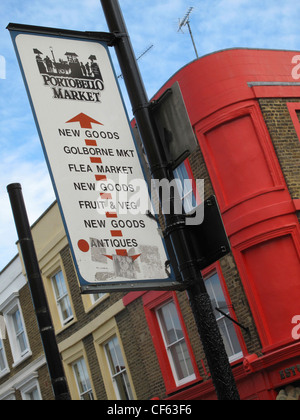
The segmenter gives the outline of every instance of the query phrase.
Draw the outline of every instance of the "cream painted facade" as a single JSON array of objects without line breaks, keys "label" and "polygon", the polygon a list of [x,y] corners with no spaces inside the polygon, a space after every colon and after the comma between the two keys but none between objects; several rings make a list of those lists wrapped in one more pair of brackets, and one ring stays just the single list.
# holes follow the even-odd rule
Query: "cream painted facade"
[{"label": "cream painted facade", "polygon": [[0,272],[0,400],[39,400],[53,397],[49,381],[46,363],[41,342],[39,338],[37,324],[32,322],[33,308],[29,291],[25,276],[22,271],[22,264],[19,256],[17,256]]},{"label": "cream painted facade", "polygon": [[[61,354],[70,391],[73,400],[88,399],[105,399],[114,400],[121,399],[124,390],[120,388],[120,378],[113,372],[112,357],[108,354],[111,342],[114,350],[117,345],[117,353],[121,354],[123,374],[122,379],[126,384],[130,398],[136,399],[136,395],[115,317],[125,309],[121,294],[106,294],[94,296],[88,295],[81,295],[79,283],[69,248],[68,242],[58,205],[55,201],[48,209],[32,226],[32,233],[45,289]],[[23,273],[26,277],[25,270],[23,264]]]}]

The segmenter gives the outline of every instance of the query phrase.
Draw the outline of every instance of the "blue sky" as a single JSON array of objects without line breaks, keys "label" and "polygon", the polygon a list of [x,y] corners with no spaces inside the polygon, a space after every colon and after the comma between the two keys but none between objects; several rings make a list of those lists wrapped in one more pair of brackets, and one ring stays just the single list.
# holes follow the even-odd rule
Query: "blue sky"
[{"label": "blue sky", "polygon": [[[153,96],[159,89],[175,72],[195,58],[194,50],[187,30],[183,33],[177,33],[179,18],[183,17],[190,6],[194,7],[191,24],[198,50],[200,56],[222,49],[238,47],[300,50],[299,24],[300,14],[300,4],[294,0],[197,0],[120,0],[121,5],[137,57],[150,45],[155,45],[139,62],[141,71],[149,97]],[[8,183],[21,182],[31,224],[35,221],[55,199],[33,118],[9,34],[5,28],[9,22],[86,31],[107,31],[107,26],[99,0],[29,0],[0,0],[0,64],[5,58],[7,79],[3,79],[3,70],[0,69],[0,241],[0,272],[18,252],[15,243],[17,238],[6,189]],[[125,96],[125,101],[131,113],[124,86],[124,82],[120,79],[120,84]],[[118,64],[112,51],[117,74],[119,74]]]}]

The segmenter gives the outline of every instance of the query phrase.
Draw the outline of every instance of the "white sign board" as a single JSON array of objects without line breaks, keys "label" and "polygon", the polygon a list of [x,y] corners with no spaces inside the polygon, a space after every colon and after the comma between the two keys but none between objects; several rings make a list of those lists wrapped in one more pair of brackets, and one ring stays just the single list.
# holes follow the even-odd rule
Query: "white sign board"
[{"label": "white sign board", "polygon": [[68,37],[13,31],[12,36],[31,103],[55,190],[62,214],[83,292],[111,290],[162,288],[174,283],[174,278],[169,278],[165,270],[165,264],[168,259],[156,222],[137,210],[138,180],[144,180],[142,169],[106,43]]}]

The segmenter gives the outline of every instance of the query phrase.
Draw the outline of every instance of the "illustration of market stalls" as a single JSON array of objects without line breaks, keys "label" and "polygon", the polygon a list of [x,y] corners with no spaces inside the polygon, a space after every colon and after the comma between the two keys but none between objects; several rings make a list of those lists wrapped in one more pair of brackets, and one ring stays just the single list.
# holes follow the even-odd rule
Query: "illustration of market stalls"
[{"label": "illustration of market stalls", "polygon": [[36,57],[38,67],[41,74],[55,75],[60,74],[58,75],[76,78],[80,78],[95,79],[103,80],[99,67],[97,63],[97,59],[95,55],[91,55],[86,63],[80,60],[79,56],[74,52],[65,52],[66,59],[60,59],[57,61],[54,54],[53,48],[50,47],[51,54],[52,58],[50,58],[48,54],[45,58],[42,57],[44,54],[37,49],[33,50]]}]

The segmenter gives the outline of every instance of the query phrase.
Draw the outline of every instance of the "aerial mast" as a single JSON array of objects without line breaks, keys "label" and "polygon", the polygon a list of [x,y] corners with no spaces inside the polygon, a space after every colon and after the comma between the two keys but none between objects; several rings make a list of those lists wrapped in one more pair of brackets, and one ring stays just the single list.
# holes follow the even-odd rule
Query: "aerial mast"
[{"label": "aerial mast", "polygon": [[199,57],[196,45],[194,39],[193,34],[191,29],[190,20],[190,16],[194,8],[195,7],[189,7],[189,8],[184,17],[182,18],[184,19],[179,19],[179,23],[178,32],[180,32],[184,33],[182,29],[183,27],[187,26],[189,30],[189,31],[193,44],[197,59]]},{"label": "aerial mast", "polygon": [[[150,51],[154,46],[154,44],[149,45],[139,56],[138,56],[136,60],[138,61]],[[123,80],[123,74],[120,74],[118,77],[118,79],[122,78]]]}]

